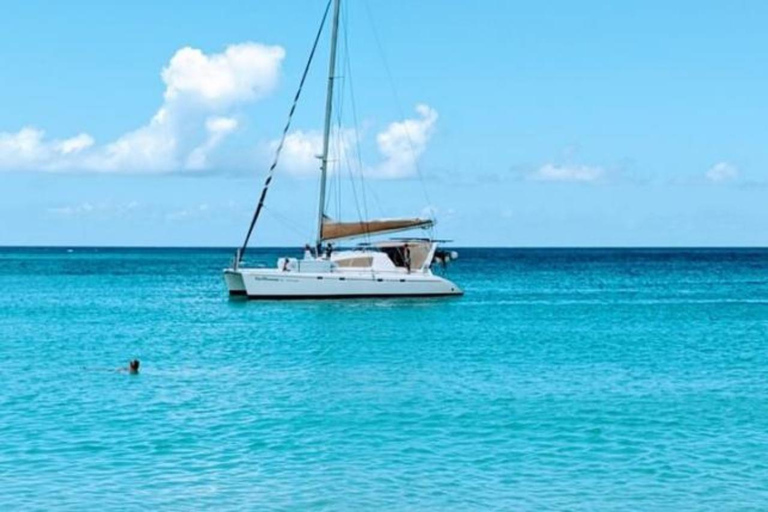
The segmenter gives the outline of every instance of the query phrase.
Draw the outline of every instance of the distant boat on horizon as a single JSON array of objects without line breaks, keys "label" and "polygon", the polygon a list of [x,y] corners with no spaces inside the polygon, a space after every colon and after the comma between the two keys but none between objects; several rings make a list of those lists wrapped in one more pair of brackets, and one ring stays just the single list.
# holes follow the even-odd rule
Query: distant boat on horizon
[{"label": "distant boat on horizon", "polygon": [[225,269],[224,275],[230,296],[244,296],[251,299],[291,299],[308,298],[315,299],[381,297],[426,297],[463,295],[462,289],[452,282],[431,272],[433,263],[445,263],[457,257],[456,253],[439,250],[438,241],[433,238],[405,238],[364,243],[354,249],[334,251],[331,244],[341,240],[352,240],[418,228],[427,229],[434,225],[434,218],[412,218],[341,221],[331,219],[325,212],[329,148],[340,7],[341,0],[333,0],[333,15],[322,152],[320,156],[320,182],[317,233],[314,245],[306,244],[303,258],[280,257],[275,268],[248,268],[241,265],[252,232],[261,211],[294,112],[331,5],[327,6],[285,128],[244,242],[236,254],[231,268]]}]

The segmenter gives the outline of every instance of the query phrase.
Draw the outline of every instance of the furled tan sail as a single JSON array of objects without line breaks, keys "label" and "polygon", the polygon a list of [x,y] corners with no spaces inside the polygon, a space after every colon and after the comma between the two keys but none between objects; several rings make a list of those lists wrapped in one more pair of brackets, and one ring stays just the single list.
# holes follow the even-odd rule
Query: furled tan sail
[{"label": "furled tan sail", "polygon": [[411,218],[401,219],[390,219],[374,220],[358,222],[341,222],[325,217],[322,224],[321,239],[325,241],[348,238],[353,238],[368,235],[400,231],[415,228],[427,228],[433,225],[432,219]]}]

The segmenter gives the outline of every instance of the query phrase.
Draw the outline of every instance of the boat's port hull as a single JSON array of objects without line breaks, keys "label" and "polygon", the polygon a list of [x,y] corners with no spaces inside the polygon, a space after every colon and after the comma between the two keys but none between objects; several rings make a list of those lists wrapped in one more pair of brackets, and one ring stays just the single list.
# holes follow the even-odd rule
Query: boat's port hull
[{"label": "boat's port hull", "polygon": [[241,273],[236,271],[226,270],[224,273],[225,282],[231,296],[247,296],[247,292],[243,280]]},{"label": "boat's port hull", "polygon": [[230,295],[246,297],[250,299],[316,299],[424,297],[458,296],[463,294],[462,290],[452,282],[430,273],[414,273],[410,274],[358,272],[335,272],[318,274],[312,273],[286,272],[273,269],[230,269],[225,271],[225,278]]}]

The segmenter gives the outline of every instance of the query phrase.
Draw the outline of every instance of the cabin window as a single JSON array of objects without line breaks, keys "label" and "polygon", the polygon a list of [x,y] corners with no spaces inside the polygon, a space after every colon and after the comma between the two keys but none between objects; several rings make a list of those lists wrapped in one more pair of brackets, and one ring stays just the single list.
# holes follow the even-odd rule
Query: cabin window
[{"label": "cabin window", "polygon": [[370,268],[373,263],[373,257],[356,257],[348,258],[336,261],[336,264],[340,267]]}]

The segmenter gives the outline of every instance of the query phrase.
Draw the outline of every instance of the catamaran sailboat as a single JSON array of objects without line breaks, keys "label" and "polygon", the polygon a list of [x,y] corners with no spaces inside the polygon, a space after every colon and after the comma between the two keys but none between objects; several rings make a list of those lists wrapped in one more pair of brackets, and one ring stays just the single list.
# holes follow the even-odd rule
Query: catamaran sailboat
[{"label": "catamaran sailboat", "polygon": [[[367,243],[354,249],[333,251],[330,244],[343,240],[368,239],[372,236],[422,228],[432,228],[434,219],[416,218],[370,220],[344,222],[331,219],[325,212],[329,153],[340,6],[340,0],[329,0],[284,130],[244,242],[236,254],[231,268],[225,269],[224,276],[230,295],[247,297],[251,299],[289,299],[310,298],[314,299],[380,297],[423,297],[460,295],[464,292],[454,283],[432,272],[432,264],[445,262],[456,258],[456,253],[438,249],[438,241],[429,238],[403,238]],[[252,232],[263,206],[306,76],[332,3],[333,7],[330,55],[322,152],[320,159],[320,185],[317,233],[314,246],[306,245],[303,258],[280,257],[274,268],[249,268],[241,265]]]}]

